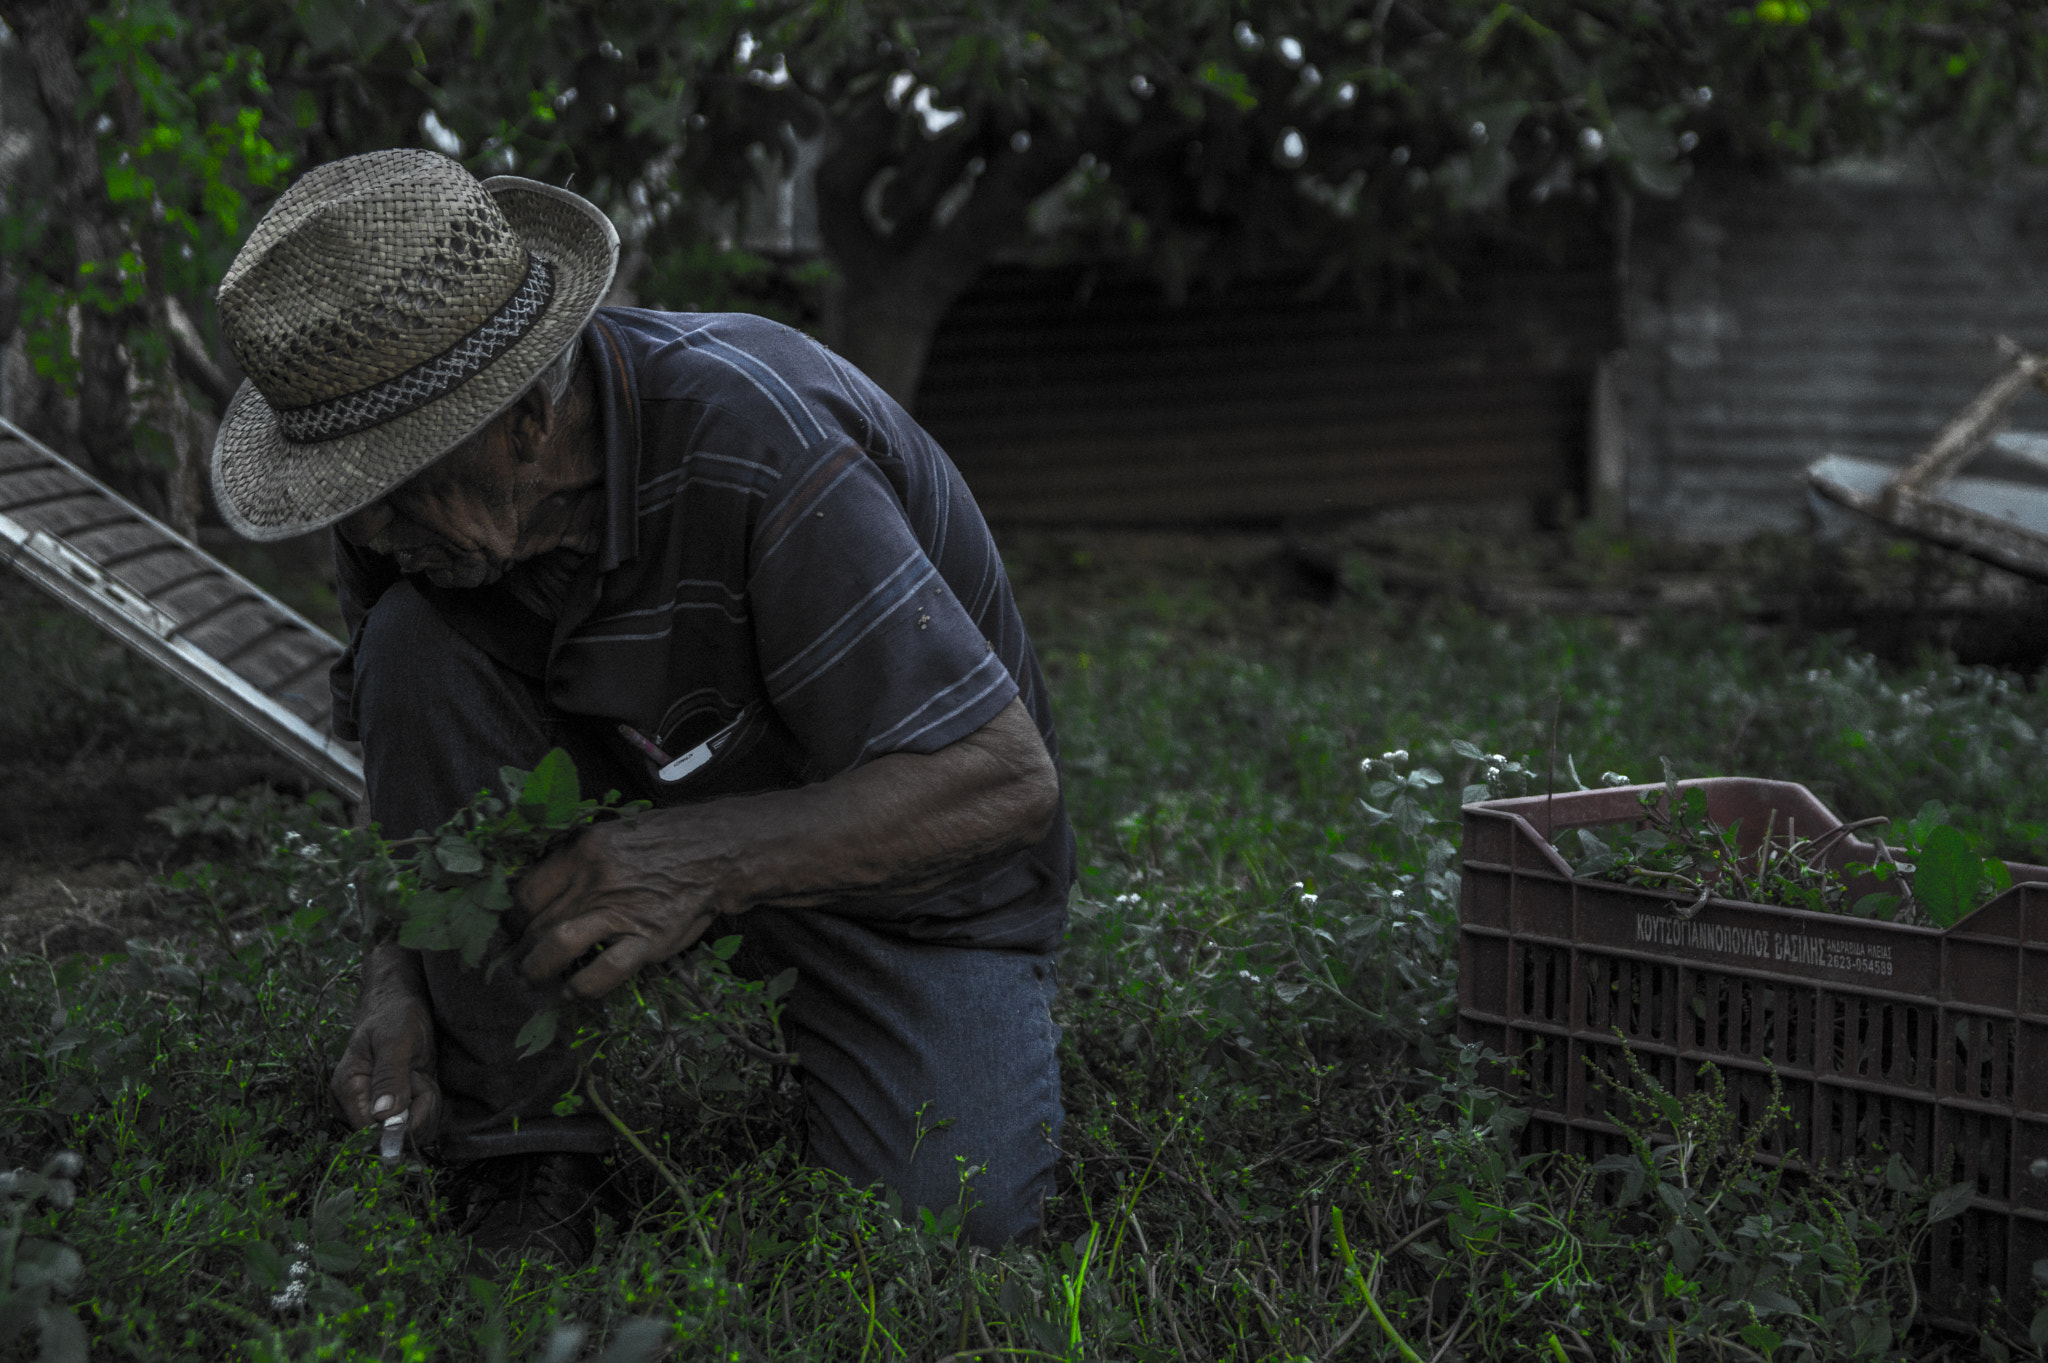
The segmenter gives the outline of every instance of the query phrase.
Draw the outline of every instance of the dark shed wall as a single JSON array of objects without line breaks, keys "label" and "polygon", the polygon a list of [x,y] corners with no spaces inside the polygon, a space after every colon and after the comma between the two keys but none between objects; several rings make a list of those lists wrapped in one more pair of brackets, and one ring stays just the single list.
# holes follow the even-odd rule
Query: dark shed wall
[{"label": "dark shed wall", "polygon": [[998,272],[955,307],[937,336],[918,401],[918,416],[954,457],[989,517],[1008,522],[1263,522],[1419,500],[1480,499],[1577,490],[1582,480],[1590,376],[1599,355],[1614,343],[1615,297],[1607,271],[1497,274],[1468,280],[1466,301],[1421,305],[1405,324],[1366,312],[1348,298],[1304,303],[1292,289],[1246,287],[1228,302],[1170,306],[1145,284],[1100,289],[1082,303],[1074,275]]},{"label": "dark shed wall", "polygon": [[[1643,215],[1633,239],[1626,307],[1628,355],[1620,374],[1626,426],[1627,503],[1634,528],[1686,538],[1728,538],[1804,524],[1803,469],[1828,452],[1904,462],[1998,370],[1994,338],[2002,333],[2031,346],[2048,345],[2048,194],[2037,188],[1924,186],[1811,180],[1777,185],[1729,184],[1696,188],[1670,209]],[[2048,429],[2048,398],[2033,393],[2014,412],[2016,428]]]}]

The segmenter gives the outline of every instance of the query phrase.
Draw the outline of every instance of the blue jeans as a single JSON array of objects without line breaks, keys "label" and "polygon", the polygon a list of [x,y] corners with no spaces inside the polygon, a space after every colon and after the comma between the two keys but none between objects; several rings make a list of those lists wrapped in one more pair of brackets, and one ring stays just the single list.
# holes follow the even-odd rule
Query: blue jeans
[{"label": "blue jeans", "polygon": [[[1056,964],[1050,955],[918,942],[828,910],[762,907],[712,927],[712,938],[737,932],[745,942],[734,966],[764,979],[794,965],[798,983],[785,1000],[785,1039],[801,1057],[807,1157],[863,1186],[887,1185],[909,1206],[948,1207],[960,1201],[962,1167],[975,1167],[966,1226],[969,1240],[989,1247],[1036,1235],[1063,1118],[1056,1051],[1060,1031],[1050,1016]],[[356,634],[354,717],[362,736],[370,812],[389,837],[434,829],[481,789],[496,786],[501,765],[529,768],[551,747],[562,746],[575,758],[586,790],[620,789],[629,799],[645,795],[640,774],[614,755],[601,722],[551,711],[536,680],[505,666],[450,626],[411,584],[402,582],[381,596]],[[574,1080],[575,1063],[561,1045],[523,1061],[513,1038],[542,1001],[509,967],[488,978],[451,952],[427,952],[423,960],[437,1026],[439,1073],[449,1119],[439,1150],[443,1157],[610,1148],[611,1132],[594,1118],[554,1118],[550,1109]]]}]

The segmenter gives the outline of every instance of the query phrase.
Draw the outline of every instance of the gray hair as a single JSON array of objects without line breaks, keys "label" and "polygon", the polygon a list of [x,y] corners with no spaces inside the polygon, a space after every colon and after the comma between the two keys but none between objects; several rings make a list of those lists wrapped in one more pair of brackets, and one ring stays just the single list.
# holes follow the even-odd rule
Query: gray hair
[{"label": "gray hair", "polygon": [[580,334],[572,339],[569,343],[537,378],[534,386],[545,388],[553,404],[558,405],[564,401],[580,354]]}]

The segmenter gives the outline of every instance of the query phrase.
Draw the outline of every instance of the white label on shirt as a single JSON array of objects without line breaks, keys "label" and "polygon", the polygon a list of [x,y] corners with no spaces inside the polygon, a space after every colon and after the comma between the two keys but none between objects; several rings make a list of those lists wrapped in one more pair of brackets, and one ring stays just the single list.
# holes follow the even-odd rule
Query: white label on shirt
[{"label": "white label on shirt", "polygon": [[660,781],[672,783],[686,778],[707,764],[732,737],[747,717],[744,711],[738,718],[699,745],[678,757],[658,771]]}]

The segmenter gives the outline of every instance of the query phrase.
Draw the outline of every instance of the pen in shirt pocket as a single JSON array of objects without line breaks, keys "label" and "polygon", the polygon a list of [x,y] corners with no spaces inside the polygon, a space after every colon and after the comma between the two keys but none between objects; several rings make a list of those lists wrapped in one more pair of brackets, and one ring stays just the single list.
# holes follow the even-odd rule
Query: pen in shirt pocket
[{"label": "pen in shirt pocket", "polygon": [[679,756],[672,758],[652,740],[624,722],[617,726],[622,737],[646,754],[657,766],[657,778],[666,783],[678,782],[694,773],[713,759],[738,732],[749,716],[750,710],[743,710],[734,720],[702,742]]}]

